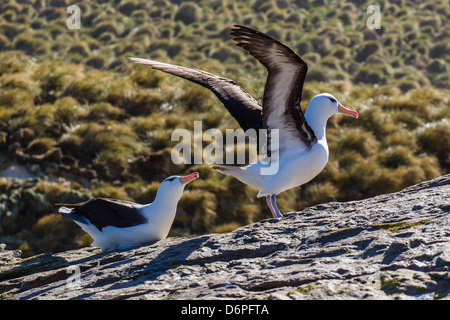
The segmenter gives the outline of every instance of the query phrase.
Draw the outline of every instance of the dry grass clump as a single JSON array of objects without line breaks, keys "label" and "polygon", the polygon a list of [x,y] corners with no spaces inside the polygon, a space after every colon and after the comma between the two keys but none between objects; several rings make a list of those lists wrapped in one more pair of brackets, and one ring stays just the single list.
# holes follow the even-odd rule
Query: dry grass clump
[{"label": "dry grass clump", "polygon": [[134,92],[130,98],[127,104],[124,104],[124,108],[126,109],[127,113],[133,116],[141,116],[151,114],[159,111],[160,107],[165,103],[168,103],[163,98],[160,92],[149,89],[141,89]]},{"label": "dry grass clump", "polygon": [[123,109],[116,107],[112,106],[110,103],[104,102],[100,102],[98,103],[90,104],[89,107],[89,113],[87,117],[90,119],[99,121],[102,120],[106,121],[107,120],[117,120],[122,119],[127,116]]},{"label": "dry grass clump", "polygon": [[183,2],[180,6],[178,10],[175,14],[174,19],[176,21],[182,21],[185,25],[189,25],[193,23],[199,19],[200,15],[200,11],[201,9],[193,2],[187,1],[189,2]]},{"label": "dry grass clump", "polygon": [[242,226],[235,222],[231,222],[229,223],[222,224],[217,226],[212,229],[212,233],[225,233],[230,232]]},{"label": "dry grass clump", "polygon": [[444,118],[444,120],[434,123],[425,126],[423,129],[419,130],[418,141],[421,146],[427,151],[437,156],[441,165],[448,171],[450,168],[450,125],[448,120]]},{"label": "dry grass clump", "polygon": [[[213,96],[209,91],[199,86],[190,86],[185,89],[179,97],[177,97],[178,101],[182,101],[183,106],[189,111],[205,112],[204,111],[206,107],[212,104],[212,100]],[[217,100],[214,101],[217,102]]]},{"label": "dry grass clump", "polygon": [[383,50],[383,46],[379,41],[373,40],[368,40],[370,41],[366,41],[361,44],[357,56],[356,54],[355,60],[358,62],[366,61],[380,56],[384,56]]},{"label": "dry grass clump", "polygon": [[5,88],[0,91],[0,105],[6,106],[11,108],[18,105],[23,105],[21,106],[30,105],[33,101],[34,97],[33,93],[23,89],[19,88],[7,89]]},{"label": "dry grass clump", "polygon": [[132,69],[130,74],[130,78],[134,81],[140,86],[149,89],[155,88],[162,87],[164,78],[165,80],[166,78],[163,73],[153,70],[149,68],[145,68],[141,66],[137,66]]},{"label": "dry grass clump", "polygon": [[306,185],[302,191],[301,196],[301,202],[303,206],[310,206],[315,204],[329,202],[338,200],[339,191],[335,185],[330,182],[326,182],[320,183],[313,183]]},{"label": "dry grass clump", "polygon": [[49,43],[44,39],[37,38],[34,34],[29,34],[23,33],[15,38],[15,42],[14,49],[22,51],[28,55],[31,56],[45,55],[49,53],[50,49],[49,47]]},{"label": "dry grass clump", "polygon": [[338,140],[337,150],[336,151],[341,154],[347,151],[353,151],[358,153],[365,157],[372,155],[378,152],[379,144],[375,137],[372,133],[362,129],[363,128],[354,128],[341,133]]},{"label": "dry grass clump", "polygon": [[55,144],[55,142],[53,139],[45,137],[41,137],[43,138],[37,138],[30,142],[26,148],[26,152],[30,154],[42,154],[46,152],[52,148]]},{"label": "dry grass clump", "polygon": [[106,33],[112,34],[115,38],[117,36],[121,33],[120,32],[118,28],[114,23],[106,21],[102,22],[101,22],[96,25],[92,32],[92,36],[95,38],[98,38]]},{"label": "dry grass clump", "polygon": [[216,216],[216,211],[217,201],[216,196],[212,193],[204,190],[188,189],[184,193],[178,205],[176,221],[184,222],[183,224],[185,228],[187,227],[192,233],[202,233],[209,229]]},{"label": "dry grass clump", "polygon": [[89,103],[98,102],[102,100],[107,92],[108,86],[111,79],[109,75],[99,71],[90,70],[84,73],[84,74],[80,79],[76,79],[70,83],[64,91],[63,95],[71,96],[76,99],[81,103]]},{"label": "dry grass clump", "polygon": [[112,185],[113,184],[99,182],[92,185],[92,192],[96,198],[97,197],[108,198],[125,200],[130,201],[134,201],[134,199],[130,197],[126,191],[122,188],[121,187]]},{"label": "dry grass clump", "polygon": [[[67,245],[73,245],[72,240],[77,248],[89,245],[90,241],[85,241],[80,237],[80,233],[70,220],[65,218],[61,214],[53,213],[41,217],[34,225],[32,230],[37,241],[33,244],[39,247],[43,247],[54,252],[64,251]],[[30,247],[28,242],[29,251],[32,251]]]},{"label": "dry grass clump", "polygon": [[[91,195],[88,191],[82,188],[79,184],[75,182],[70,183],[66,182],[68,181],[60,180],[56,182],[51,182],[47,180],[41,180],[36,184],[35,189],[36,191],[45,195],[51,204],[62,203],[71,203],[80,202],[84,200],[88,200]],[[82,191],[82,193],[79,192]]]},{"label": "dry grass clump", "polygon": [[81,66],[50,62],[46,62],[38,65],[34,70],[32,77],[34,81],[38,82],[44,94],[51,94],[55,96],[60,95],[74,79],[82,77],[82,70]]},{"label": "dry grass clump", "polygon": [[368,64],[363,66],[359,68],[354,80],[357,82],[376,84],[385,84],[390,76],[390,71],[386,64],[380,64]]}]

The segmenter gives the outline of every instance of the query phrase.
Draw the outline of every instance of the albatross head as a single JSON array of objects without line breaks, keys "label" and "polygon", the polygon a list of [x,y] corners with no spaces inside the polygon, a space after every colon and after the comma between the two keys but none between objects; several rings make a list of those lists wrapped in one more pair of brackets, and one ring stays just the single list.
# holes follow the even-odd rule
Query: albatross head
[{"label": "albatross head", "polygon": [[324,117],[328,118],[337,113],[342,113],[357,119],[359,115],[357,111],[349,109],[345,107],[340,103],[338,101],[334,96],[328,93],[323,93],[315,96],[311,99],[310,104],[314,109],[318,109],[319,112],[323,114]]},{"label": "albatross head", "polygon": [[162,197],[175,200],[175,199],[180,200],[181,196],[186,185],[190,182],[200,177],[198,172],[194,172],[186,176],[180,176],[174,175],[167,178],[162,182],[158,188],[157,194],[157,198]]},{"label": "albatross head", "polygon": [[305,114],[305,118],[308,123],[315,133],[317,138],[320,139],[325,136],[325,128],[327,120],[333,115],[338,113],[342,113],[357,119],[359,115],[357,111],[349,109],[340,104],[336,98],[332,95],[328,93],[323,93],[315,96],[311,99],[306,110]]}]

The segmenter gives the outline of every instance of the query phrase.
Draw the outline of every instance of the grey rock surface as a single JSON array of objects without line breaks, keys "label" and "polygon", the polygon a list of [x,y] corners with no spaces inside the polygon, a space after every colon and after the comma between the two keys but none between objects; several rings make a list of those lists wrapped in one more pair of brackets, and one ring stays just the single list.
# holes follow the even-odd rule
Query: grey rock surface
[{"label": "grey rock surface", "polygon": [[170,238],[151,244],[123,250],[102,253],[96,248],[87,248],[54,254],[48,253],[25,259],[20,259],[20,252],[7,250],[0,245],[0,294],[3,299],[450,299],[450,174],[408,188],[400,192],[382,195],[363,200],[343,203],[328,203],[308,208],[300,212],[286,213],[282,219],[268,219],[222,234],[211,234],[190,238]]}]

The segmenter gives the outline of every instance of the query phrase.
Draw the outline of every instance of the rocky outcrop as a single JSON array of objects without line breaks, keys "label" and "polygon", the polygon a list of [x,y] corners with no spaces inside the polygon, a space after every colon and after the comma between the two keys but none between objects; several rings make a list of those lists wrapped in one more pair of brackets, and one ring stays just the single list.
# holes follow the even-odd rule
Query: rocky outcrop
[{"label": "rocky outcrop", "polygon": [[48,253],[21,260],[19,251],[9,251],[0,246],[0,293],[4,299],[450,299],[450,174],[442,177],[410,187],[400,192],[378,196],[368,199],[343,203],[328,203],[308,208],[300,212],[286,213],[282,219],[267,219],[224,234],[211,234],[190,238],[170,238],[154,243],[125,250],[102,253],[96,248],[87,248],[54,254]]}]

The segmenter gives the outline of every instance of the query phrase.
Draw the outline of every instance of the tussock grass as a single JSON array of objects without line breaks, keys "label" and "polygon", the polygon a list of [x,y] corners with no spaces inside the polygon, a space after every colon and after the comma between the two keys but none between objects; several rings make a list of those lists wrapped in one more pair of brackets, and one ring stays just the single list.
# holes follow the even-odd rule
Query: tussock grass
[{"label": "tussock grass", "polygon": [[449,151],[450,147],[450,131],[449,122],[446,118],[444,120],[431,124],[425,126],[425,128],[419,131],[418,141],[423,148],[429,152],[437,156],[442,166],[448,171],[450,167],[450,155]]},{"label": "tussock grass", "polygon": [[98,102],[100,103],[96,103],[89,105],[89,113],[88,118],[94,120],[100,121],[101,120],[117,120],[126,117],[126,114],[123,109],[116,107],[112,106],[110,103],[104,102]]}]

